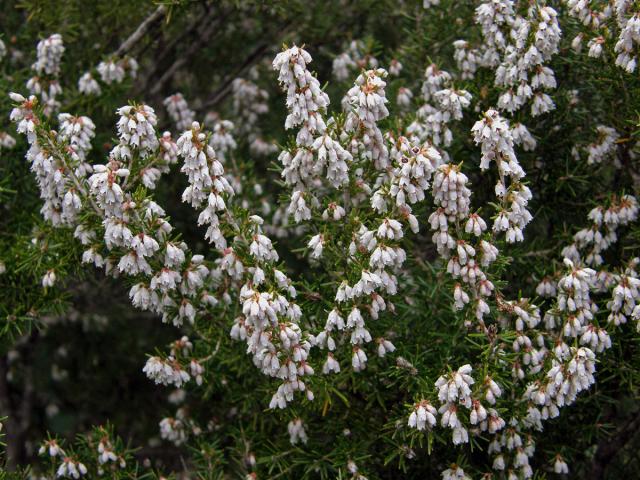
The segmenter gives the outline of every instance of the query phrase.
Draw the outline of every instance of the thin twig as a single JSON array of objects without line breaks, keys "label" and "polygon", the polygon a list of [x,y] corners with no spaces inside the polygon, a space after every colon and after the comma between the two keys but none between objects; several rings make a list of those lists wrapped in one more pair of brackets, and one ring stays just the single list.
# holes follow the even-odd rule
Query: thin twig
[{"label": "thin twig", "polygon": [[211,21],[213,14],[213,10],[205,10],[202,15],[197,15],[194,21],[182,32],[173,38],[154,55],[154,61],[149,71],[145,73],[144,80],[140,82],[140,92],[144,92],[148,90],[150,81],[158,76],[159,72],[164,68],[165,60],[170,57],[177,45],[182,44],[186,38],[190,37],[193,33],[198,31],[202,25]]},{"label": "thin twig", "polygon": [[163,5],[159,5],[157,9],[146,18],[138,27],[120,46],[114,53],[114,56],[119,57],[123,56],[129,52],[151,28],[155,24],[165,16],[167,8]]},{"label": "thin twig", "polygon": [[[219,25],[223,24],[229,14],[229,11],[219,17],[216,22],[211,22],[203,29],[199,30],[197,40],[192,43],[187,50],[178,58],[174,62],[164,73],[149,92],[152,96],[160,93],[164,87],[184,65],[192,59],[210,39],[213,34],[217,29]],[[218,12],[212,11],[211,16]]]},{"label": "thin twig", "polygon": [[219,101],[225,97],[231,85],[236,78],[241,75],[243,71],[255,63],[267,49],[269,45],[267,43],[260,45],[254,49],[240,66],[230,75],[226,78],[221,86],[217,88],[212,97],[203,104],[201,108],[204,109],[210,108],[218,104]]},{"label": "thin twig", "polygon": [[[271,45],[278,42],[274,39],[268,43],[265,42],[254,49],[237,69],[225,79],[220,87],[218,87],[209,100],[205,101],[202,106],[201,110],[207,109],[216,106],[226,95],[233,81],[237,78],[247,69],[257,62]],[[293,22],[289,22],[278,29],[277,38],[281,38],[285,34]]]}]

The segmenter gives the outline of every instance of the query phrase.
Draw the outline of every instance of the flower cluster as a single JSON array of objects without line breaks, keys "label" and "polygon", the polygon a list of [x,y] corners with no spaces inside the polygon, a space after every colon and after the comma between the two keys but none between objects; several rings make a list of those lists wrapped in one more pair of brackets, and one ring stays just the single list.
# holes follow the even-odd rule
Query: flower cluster
[{"label": "flower cluster", "polygon": [[[481,238],[487,227],[486,223],[479,214],[470,212],[470,191],[467,185],[468,179],[459,166],[448,163],[437,168],[432,188],[432,193],[437,209],[429,216],[429,223],[434,233],[432,239],[440,255],[447,260],[447,270],[455,279],[459,279],[473,291],[473,305],[476,319],[481,322],[484,316],[489,313],[489,306],[486,300],[493,292],[494,286],[481,267],[487,267],[497,259],[498,249],[489,241]],[[472,300],[461,284],[455,284],[454,289],[454,301],[457,309],[462,309]]]},{"label": "flower cluster", "polygon": [[612,49],[616,55],[615,64],[629,73],[633,73],[637,67],[637,51],[640,44],[640,12],[637,5],[628,0],[617,0],[611,4],[596,4],[582,0],[565,0],[569,15],[575,17],[587,31],[580,32],[572,41],[572,47],[579,52],[586,37],[588,38],[589,56],[596,58],[602,57],[604,44],[611,38],[609,30],[618,31],[618,36]]},{"label": "flower cluster", "polygon": [[209,225],[204,237],[221,249],[226,248],[226,241],[220,230],[220,222],[218,216],[218,212],[226,210],[225,197],[234,193],[232,187],[224,176],[223,166],[217,158],[213,147],[207,143],[206,135],[198,123],[194,122],[189,130],[185,131],[177,141],[179,155],[185,160],[180,170],[188,176],[189,185],[183,193],[182,198],[184,202],[188,202],[194,207],[200,207],[206,199],[208,205],[200,214],[198,221],[199,225]]},{"label": "flower cluster", "polygon": [[[493,435],[505,428],[505,422],[494,408],[483,406],[482,400],[493,406],[502,392],[499,386],[488,377],[480,388],[476,392],[472,391],[475,381],[471,376],[472,366],[467,364],[454,371],[439,377],[435,383],[440,407],[437,412],[441,415],[440,420],[441,427],[451,429],[453,445],[458,445],[469,441],[469,426],[475,432],[486,432]],[[414,410],[409,417],[408,426],[420,430],[436,427],[436,409],[426,399],[415,404]],[[462,417],[461,411],[462,406],[470,411],[468,422]]]},{"label": "flower cluster", "polygon": [[57,34],[54,34],[49,37],[39,42],[37,46],[37,59],[31,68],[35,71],[40,74],[54,75],[57,76],[60,72],[61,59],[65,49],[61,35]]},{"label": "flower cluster", "polygon": [[195,113],[189,107],[183,95],[178,92],[166,98],[163,102],[171,119],[174,123],[178,131],[188,130],[195,119]]},{"label": "flower cluster", "polygon": [[[14,93],[11,119],[29,143],[28,158],[43,200],[42,214],[52,225],[70,227],[83,247],[82,260],[128,282],[131,303],[189,334],[148,359],[142,370],[154,383],[175,388],[171,401],[181,405],[188,385],[209,382],[210,363],[217,360],[209,334],[219,331],[242,343],[258,371],[278,382],[268,407],[284,409],[298,396],[313,401],[315,390],[335,382],[331,378],[309,379],[322,364],[322,373],[341,379],[354,377],[343,370],[348,362],[359,379],[369,380],[388,359],[406,335],[390,318],[413,307],[419,286],[410,257],[431,270],[451,294],[452,309],[444,308],[454,330],[483,352],[473,361],[457,356],[446,361],[463,366],[443,372],[435,382],[413,382],[408,418],[397,423],[398,436],[430,435],[436,428],[439,443],[487,442],[494,469],[509,478],[533,477],[534,433],[595,382],[596,356],[612,346],[611,332],[632,319],[640,330],[640,258],[618,268],[606,266],[611,247],[638,216],[637,200],[631,195],[615,196],[589,213],[590,227],[578,231],[562,253],[565,269],[535,272],[537,299],[514,293],[502,272],[515,260],[497,250],[523,240],[532,196],[515,149],[534,150],[537,142],[524,124],[505,119],[531,101],[532,117],[550,110],[555,105],[547,93],[557,83],[548,63],[557,52],[560,34],[556,11],[542,3],[516,9],[513,1],[489,0],[474,10],[484,41],[480,47],[461,39],[453,44],[458,71],[452,75],[432,64],[427,67],[418,96],[405,86],[398,89],[398,118],[390,118],[387,82],[404,71],[401,62],[392,59],[386,72],[358,41],[333,61],[334,75],[343,80],[360,68],[342,103],[344,113],[328,116],[329,98],[309,68],[311,55],[296,45],[279,53],[271,64],[286,95],[286,129],[296,130],[279,154],[286,199],[274,212],[268,199],[260,216],[253,214],[249,191],[261,198],[262,186],[246,176],[239,155],[243,147],[266,154],[276,148],[262,137],[259,120],[268,110],[268,93],[258,86],[255,70],[231,83],[232,122],[210,111],[202,125],[179,92],[163,101],[180,134],[175,141],[169,132],[159,135],[157,114],[149,105],[133,103],[117,109],[117,142],[102,163],[88,163],[96,128],[90,117],[60,113],[56,132],[44,117],[58,108],[49,82],[57,81],[63,47],[59,34],[39,43],[29,99]],[[453,159],[452,130],[472,105],[472,96],[453,82],[471,80],[485,68],[495,68],[499,99],[471,128],[471,137],[480,150],[478,170],[495,177],[497,204],[472,205],[471,181],[484,178]],[[170,224],[168,216],[149,192],[177,161],[187,181],[181,200],[197,210],[197,223],[212,246],[204,255],[196,254]],[[322,281],[295,283],[282,263],[273,232],[308,247],[290,250],[312,275],[321,270]],[[628,147],[615,129],[599,125],[597,141],[586,147],[588,164],[601,164]],[[180,446],[199,430],[185,406],[160,422],[160,437]],[[615,49],[627,69],[635,69],[636,17],[630,4],[617,2],[616,15],[628,29],[623,46]],[[40,453],[63,458],[57,476],[75,478],[88,474],[83,464],[50,440]],[[101,62],[97,69],[103,84],[122,82],[127,69],[134,75],[138,65],[131,58]],[[98,464],[115,468],[125,460],[106,438],[97,442]],[[307,444],[309,426],[295,412],[286,427],[291,445]],[[39,273],[46,295],[63,276],[64,270],[49,264]],[[444,479],[466,479],[467,461],[459,459],[441,474]],[[418,369],[403,357],[396,357],[394,375],[417,378]],[[102,87],[89,71],[79,80],[81,93],[98,93]],[[421,220],[429,222],[432,245],[415,255],[426,239],[418,235]],[[567,473],[568,464],[559,453],[553,459],[553,471]],[[481,90],[474,111],[481,112],[490,96]],[[400,446],[405,458],[414,458],[413,442]],[[0,147],[11,148],[16,140],[0,133]],[[351,459],[346,470],[355,478],[364,478]],[[577,12],[586,2],[568,2],[573,13]],[[608,10],[588,22],[608,21]],[[489,229],[486,208],[495,208]],[[322,357],[317,367],[312,352]]]},{"label": "flower cluster", "polygon": [[617,7],[616,18],[620,31],[619,37],[615,45],[614,50],[617,54],[616,61],[616,65],[624,69],[629,73],[633,73],[637,66],[637,49],[640,44],[640,11],[631,12],[632,2],[624,1],[617,1]]},{"label": "flower cluster", "polygon": [[49,37],[40,41],[37,46],[37,59],[32,68],[36,74],[28,80],[26,85],[31,94],[40,96],[46,115],[50,115],[59,109],[61,103],[55,98],[63,92],[58,79],[60,73],[62,56],[65,50],[62,38],[60,34],[54,34]]},{"label": "flower cluster", "polygon": [[189,432],[188,431],[188,420],[186,417],[186,413],[183,408],[178,409],[175,417],[168,417],[164,418],[159,422],[160,432],[160,437],[173,443],[174,445],[179,446],[183,444],[187,441]]},{"label": "flower cluster", "polygon": [[389,153],[381,131],[376,123],[389,115],[385,90],[386,83],[384,79],[387,75],[386,70],[382,69],[375,70],[367,70],[358,76],[353,87],[347,92],[348,104],[351,108],[347,115],[345,123],[345,131],[353,134],[349,149],[352,155],[360,154],[371,160],[378,170],[386,170],[389,165]]},{"label": "flower cluster", "polygon": [[630,195],[624,195],[620,198],[614,197],[607,208],[603,206],[597,206],[590,211],[588,217],[593,222],[591,227],[579,230],[574,236],[572,244],[564,248],[562,252],[563,256],[575,262],[583,261],[587,264],[597,266],[603,264],[604,260],[602,256],[603,252],[617,241],[617,231],[619,227],[627,225],[638,218],[638,204],[636,198]]},{"label": "flower cluster", "polygon": [[[28,158],[34,157],[32,167],[38,175],[41,193],[46,201],[44,214],[52,223],[61,222],[76,227],[75,235],[87,248],[82,257],[84,263],[93,263],[113,275],[125,274],[139,279],[131,290],[132,303],[137,307],[162,313],[164,320],[179,325],[186,319],[192,322],[196,315],[195,299],[204,304],[215,300],[200,289],[209,271],[195,255],[187,262],[185,256],[186,246],[172,242],[168,236],[172,229],[161,208],[150,200],[137,205],[131,198],[128,189],[136,183],[131,178],[131,168],[140,168],[140,163],[160,161],[156,154],[161,154],[160,143],[154,134],[155,116],[151,108],[142,104],[119,108],[120,118],[118,125],[120,143],[113,149],[108,163],[83,169],[83,163],[77,160],[78,151],[90,147],[89,141],[93,134],[93,123],[86,117],[75,117],[65,114],[60,115],[61,124],[60,134],[54,138],[50,132],[38,130],[36,98],[27,99],[14,94],[13,100],[22,103],[13,110],[12,119],[19,124],[32,144]],[[202,373],[201,365],[190,361],[190,375],[174,357],[164,359],[153,357],[144,368],[145,372],[158,383],[181,385],[192,377],[198,379]],[[87,206],[100,220],[103,233],[99,233],[89,219],[81,219],[77,214]],[[44,276],[43,286],[51,286],[55,281],[55,273],[52,269]],[[185,267],[183,275],[173,268]],[[128,168],[123,167],[122,161],[129,162]],[[59,209],[59,216],[50,216]],[[92,175],[87,179],[85,175],[92,171]]]},{"label": "flower cluster", "polygon": [[87,161],[87,155],[92,148],[91,142],[95,135],[95,125],[91,119],[85,116],[81,116],[75,117],[67,113],[62,113],[58,115],[58,120],[60,127],[59,138],[64,141],[68,141],[68,151],[76,165],[75,172],[75,176],[82,177],[92,172],[92,167]]},{"label": "flower cluster", "polygon": [[[237,318],[231,330],[231,338],[247,341],[248,352],[252,353],[255,365],[267,375],[281,379],[281,383],[271,402],[271,408],[284,408],[293,398],[294,391],[305,391],[310,400],[314,394],[307,388],[301,377],[312,374],[314,370],[306,363],[310,344],[303,339],[303,334],[298,324],[302,314],[300,308],[277,290],[284,291],[293,299],[296,293],[289,280],[276,266],[278,255],[268,237],[262,233],[262,217],[253,215],[242,225],[235,219],[227,203],[234,190],[225,177],[223,167],[200,125],[195,121],[191,129],[185,132],[178,141],[179,154],[184,160],[182,171],[188,175],[189,184],[182,198],[196,208],[200,206],[207,200],[207,207],[200,213],[199,224],[209,224],[205,237],[215,244],[221,256],[216,271],[227,276],[234,282],[246,281],[240,288],[238,299],[242,307],[242,316]],[[228,246],[222,227],[232,228],[243,235],[236,238],[237,245]],[[237,252],[248,247],[248,251],[241,261]]]},{"label": "flower cluster", "polygon": [[268,104],[266,103],[269,98],[268,92],[260,87],[250,80],[242,78],[235,78],[232,83],[233,108],[235,114],[240,121],[241,128],[243,133],[249,133],[256,124],[260,116],[268,112]]},{"label": "flower cluster", "polygon": [[136,60],[130,57],[118,58],[112,57],[99,63],[95,69],[95,72],[89,71],[84,73],[78,80],[78,91],[85,95],[100,95],[103,88],[97,80],[97,76],[107,86],[114,84],[119,84],[123,82],[127,74],[135,80],[139,66]]},{"label": "flower cluster", "polygon": [[506,241],[510,243],[523,240],[522,230],[531,221],[532,217],[526,207],[532,196],[528,187],[520,181],[526,175],[516,157],[514,150],[514,140],[507,121],[495,110],[491,109],[484,113],[484,118],[475,123],[472,129],[475,142],[481,145],[482,155],[480,165],[481,170],[488,170],[491,161],[495,162],[498,168],[499,178],[495,188],[495,192],[501,204],[501,209],[498,213],[493,225],[493,232],[506,232]]},{"label": "flower cluster", "polygon": [[[82,143],[82,148],[76,143],[69,145],[69,150],[78,156],[78,168],[74,169],[64,156],[53,154],[46,144],[42,144],[36,137],[36,130],[42,123],[34,112],[34,108],[38,107],[39,103],[35,96],[26,99],[20,94],[11,94],[12,100],[19,104],[12,111],[10,117],[13,122],[17,124],[18,132],[26,135],[30,145],[26,157],[36,178],[43,204],[41,211],[45,219],[56,225],[70,224],[74,221],[82,206],[80,196],[84,189],[79,182],[90,169],[82,167],[81,158],[77,153],[78,149],[89,148],[87,132],[91,130],[90,125],[84,133],[74,138]],[[53,273],[48,279],[43,279],[43,286],[51,285],[56,281]],[[61,119],[63,131],[67,118],[63,115]],[[83,122],[89,125],[91,120],[87,119]]]},{"label": "flower cluster", "polygon": [[455,50],[454,55],[454,59],[456,62],[457,66],[461,73],[461,79],[464,80],[473,79],[479,64],[481,63],[481,59],[479,58],[480,52],[476,49],[471,47],[471,46],[466,40],[456,40],[453,44]]},{"label": "flower cluster", "polygon": [[270,403],[270,408],[285,408],[296,391],[305,392],[309,401],[314,398],[313,392],[305,385],[302,377],[313,374],[314,370],[307,362],[311,345],[306,339],[298,323],[302,315],[300,308],[293,300],[288,300],[281,292],[285,293],[292,299],[296,297],[296,292],[287,276],[275,267],[278,255],[273,248],[270,239],[261,232],[262,219],[254,215],[251,219],[252,240],[249,246],[250,259],[255,265],[246,269],[238,260],[233,250],[228,250],[222,261],[230,275],[237,275],[242,269],[254,275],[247,275],[247,281],[240,289],[240,299],[243,315],[237,318],[231,331],[231,336],[237,340],[246,340],[249,352],[253,354],[254,364],[267,375],[281,379],[282,382]]},{"label": "flower cluster", "polygon": [[587,155],[588,155],[587,162],[590,164],[598,164],[614,156],[616,152],[616,142],[619,138],[619,133],[613,128],[600,125],[596,127],[597,136],[597,140],[586,147]]},{"label": "flower cluster", "polygon": [[[365,69],[374,69],[378,67],[378,60],[369,52],[364,42],[357,40],[352,40],[345,51],[334,58],[333,63],[333,74],[336,79],[340,81],[344,81],[352,78],[352,74],[357,71]],[[400,63],[396,61],[397,63],[393,65],[393,75],[398,75],[402,67]]]},{"label": "flower cluster", "polygon": [[260,87],[250,79],[236,78],[232,83],[232,88],[233,108],[235,124],[237,125],[238,133],[247,135],[247,140],[249,141],[251,152],[258,155],[267,155],[279,151],[276,145],[264,139],[258,124],[260,117],[267,113],[269,109],[267,102],[269,98],[269,93]]},{"label": "flower cluster", "polygon": [[214,125],[213,132],[210,138],[209,142],[216,152],[221,162],[225,164],[225,160],[230,152],[236,149],[237,145],[232,133],[235,128],[234,124],[228,120],[220,120]]},{"label": "flower cluster", "polygon": [[480,25],[484,41],[480,55],[484,67],[496,67],[495,78],[495,85],[505,89],[498,101],[498,109],[512,113],[520,109],[531,100],[531,116],[537,116],[554,109],[555,105],[551,98],[545,91],[556,87],[554,72],[545,64],[557,53],[561,34],[556,11],[549,6],[535,5],[529,6],[526,18],[515,13],[512,1],[492,0],[481,4],[476,10],[476,22]]},{"label": "flower cluster", "polygon": [[291,150],[284,149],[278,157],[283,166],[282,175],[293,190],[287,213],[293,216],[297,223],[311,218],[310,202],[312,207],[318,203],[310,187],[318,187],[319,176],[326,168],[326,176],[332,186],[337,189],[347,181],[348,163],[352,158],[350,153],[343,148],[335,135],[335,121],[331,118],[326,121],[323,115],[329,103],[329,98],[320,88],[319,82],[307,69],[307,65],[311,60],[311,56],[303,49],[295,46],[278,54],[273,63],[273,68],[279,72],[278,79],[287,94],[286,104],[289,111],[284,128],[300,127],[296,137],[296,146]]},{"label": "flower cluster", "polygon": [[87,474],[88,470],[86,466],[81,462],[67,455],[57,442],[56,440],[50,440],[43,443],[38,450],[38,454],[42,456],[46,455],[52,459],[60,457],[61,462],[56,471],[56,477],[61,478],[67,478],[78,479]]},{"label": "flower cluster", "polygon": [[424,103],[416,112],[416,119],[407,127],[407,132],[421,141],[428,141],[436,146],[450,146],[453,138],[449,125],[452,120],[460,120],[462,116],[462,110],[468,108],[472,98],[469,92],[454,88],[451,75],[447,72],[439,69],[435,64],[430,64],[425,71],[425,78],[422,84],[421,92]]}]

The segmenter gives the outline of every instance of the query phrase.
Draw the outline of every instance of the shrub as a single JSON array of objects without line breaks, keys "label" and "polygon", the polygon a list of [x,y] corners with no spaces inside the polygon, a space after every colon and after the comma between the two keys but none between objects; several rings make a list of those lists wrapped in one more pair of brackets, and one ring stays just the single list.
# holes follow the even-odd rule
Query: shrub
[{"label": "shrub", "polygon": [[[8,434],[7,469],[51,477],[154,478],[162,473],[191,478],[433,478],[523,478],[572,474],[599,477],[633,468],[638,371],[637,334],[640,330],[638,234],[638,117],[636,57],[640,40],[640,7],[634,2],[490,2],[328,2],[316,8],[299,2],[262,4],[93,5],[97,23],[88,25],[76,1],[63,2],[69,22],[47,6],[24,2],[34,31],[1,44],[11,105],[9,133],[2,133],[4,226],[0,246],[3,317],[0,400]],[[93,407],[56,424],[64,399],[109,381],[123,382],[105,416],[100,396],[90,395]],[[147,376],[157,389],[99,359],[111,353]],[[38,40],[33,64],[17,48],[54,27],[59,32]],[[80,364],[61,371],[54,356],[75,358]],[[101,366],[80,376],[88,358]],[[56,348],[53,358],[38,358],[36,351]],[[157,319],[138,318],[125,302]],[[92,51],[84,43],[111,34]],[[66,439],[44,436],[44,429],[54,429]],[[130,394],[132,407],[116,408]],[[131,16],[112,18],[119,7]]]}]

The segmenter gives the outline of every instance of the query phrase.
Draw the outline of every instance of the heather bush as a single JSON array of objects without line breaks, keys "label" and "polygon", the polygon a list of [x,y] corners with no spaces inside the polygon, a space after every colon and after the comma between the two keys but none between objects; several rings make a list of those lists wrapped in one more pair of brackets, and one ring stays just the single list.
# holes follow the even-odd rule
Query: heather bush
[{"label": "heather bush", "polygon": [[0,51],[3,120],[0,124],[0,273],[0,387],[1,457],[7,478],[432,478],[453,479],[614,478],[637,471],[640,304],[639,153],[639,88],[640,4],[631,0],[355,2],[98,2],[26,0],[6,7]]}]

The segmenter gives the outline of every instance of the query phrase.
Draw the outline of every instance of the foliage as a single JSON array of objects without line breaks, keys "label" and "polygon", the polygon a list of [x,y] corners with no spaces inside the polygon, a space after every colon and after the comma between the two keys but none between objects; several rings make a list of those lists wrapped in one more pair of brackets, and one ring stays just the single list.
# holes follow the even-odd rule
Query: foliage
[{"label": "foliage", "polygon": [[[0,147],[0,285],[0,414],[3,418],[6,475],[51,478],[76,474],[120,478],[406,478],[539,478],[566,475],[613,479],[637,470],[639,350],[637,190],[640,184],[638,72],[633,69],[640,33],[622,43],[640,16],[637,1],[586,2],[590,23],[578,2],[443,1],[211,2],[41,2],[26,0],[7,6],[2,18],[7,55],[0,62],[0,91],[21,93],[0,98],[7,121],[0,127],[17,141]],[[35,75],[43,91],[24,87]],[[85,136],[67,133],[75,121]],[[123,74],[108,81],[106,66]],[[51,95],[51,85],[60,83],[63,92]],[[77,193],[78,207],[63,198]],[[488,20],[482,8],[500,12]],[[113,232],[124,224],[132,235]]]}]

